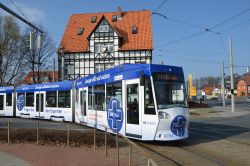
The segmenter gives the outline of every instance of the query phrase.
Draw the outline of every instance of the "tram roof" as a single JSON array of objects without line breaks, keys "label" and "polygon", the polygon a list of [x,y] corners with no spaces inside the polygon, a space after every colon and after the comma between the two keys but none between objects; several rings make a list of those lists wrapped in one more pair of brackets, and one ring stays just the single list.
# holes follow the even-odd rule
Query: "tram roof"
[{"label": "tram roof", "polygon": [[17,86],[16,90],[20,93],[21,92],[27,92],[44,91],[50,91],[63,90],[67,90],[72,89],[73,83],[73,81],[63,81],[61,82],[45,83],[39,84],[25,85],[21,86]]},{"label": "tram roof", "polygon": [[122,80],[126,80],[140,77],[142,73],[146,76],[151,76],[153,72],[154,73],[156,72],[163,73],[161,72],[172,74],[183,74],[183,72],[182,67],[172,66],[167,65],[147,64],[123,64],[116,67],[97,73],[88,76],[80,79],[76,80],[76,88],[84,87],[102,84],[114,82]]},{"label": "tram roof", "polygon": [[0,93],[12,93],[14,90],[14,86],[8,86],[4,87],[0,87]]}]

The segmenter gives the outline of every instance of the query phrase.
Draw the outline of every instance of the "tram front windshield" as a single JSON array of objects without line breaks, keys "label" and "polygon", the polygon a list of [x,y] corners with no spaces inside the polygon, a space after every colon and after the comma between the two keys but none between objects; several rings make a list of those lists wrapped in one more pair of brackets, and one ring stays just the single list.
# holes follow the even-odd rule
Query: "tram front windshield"
[{"label": "tram front windshield", "polygon": [[185,95],[184,80],[182,75],[177,75],[162,73],[155,73],[153,76],[155,93],[156,95],[156,100],[158,109],[164,109],[176,107],[185,107]]}]

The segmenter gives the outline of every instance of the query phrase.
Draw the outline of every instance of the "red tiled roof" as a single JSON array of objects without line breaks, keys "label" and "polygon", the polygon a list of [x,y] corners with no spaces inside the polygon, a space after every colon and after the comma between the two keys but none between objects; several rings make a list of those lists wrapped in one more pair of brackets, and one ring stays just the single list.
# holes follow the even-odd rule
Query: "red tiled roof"
[{"label": "red tiled roof", "polygon": [[[22,82],[24,84],[31,84],[33,83],[33,79],[32,78],[33,72],[29,72],[24,78]],[[53,78],[53,71],[45,71],[41,73],[40,72],[41,77],[49,77]],[[58,71],[55,71],[55,81],[58,81]],[[34,74],[36,78],[38,75],[38,73],[36,72]],[[45,80],[48,81],[53,81],[51,80]]]},{"label": "red tiled roof", "polygon": [[245,75],[247,76],[243,76],[240,80],[244,80],[248,86],[249,84],[250,86],[250,75]]},{"label": "red tiled roof", "polygon": [[[85,52],[89,51],[89,43],[88,38],[91,34],[98,24],[102,17],[105,17],[114,29],[117,33],[118,32],[122,39],[122,44],[118,50],[136,50],[149,49],[153,49],[152,32],[152,26],[151,11],[147,10],[141,11],[132,11],[122,12],[123,15],[121,20],[118,20],[112,23],[112,16],[118,14],[118,12],[93,13],[89,14],[77,14],[71,15],[65,30],[61,43],[63,46],[65,52]],[[132,26],[137,26],[138,30],[138,34],[132,34],[131,32]],[[82,35],[77,35],[78,29],[80,28],[84,28],[84,31]],[[91,19],[93,16],[97,16],[97,19],[95,23],[91,23]],[[59,47],[57,52],[60,52]]]}]

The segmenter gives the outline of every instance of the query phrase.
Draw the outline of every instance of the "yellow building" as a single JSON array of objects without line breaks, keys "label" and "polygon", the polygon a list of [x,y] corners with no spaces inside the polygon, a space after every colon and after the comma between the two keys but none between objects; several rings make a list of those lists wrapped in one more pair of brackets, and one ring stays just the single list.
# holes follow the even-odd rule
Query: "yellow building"
[{"label": "yellow building", "polygon": [[190,98],[197,95],[197,90],[195,86],[193,86],[193,83],[192,76],[190,73],[188,77],[189,85],[189,96]]}]

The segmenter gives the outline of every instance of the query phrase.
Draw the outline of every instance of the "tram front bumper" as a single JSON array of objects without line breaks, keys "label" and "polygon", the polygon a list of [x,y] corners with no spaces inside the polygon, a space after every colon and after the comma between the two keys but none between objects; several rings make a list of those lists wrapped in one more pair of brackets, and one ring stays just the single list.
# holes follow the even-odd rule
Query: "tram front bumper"
[{"label": "tram front bumper", "polygon": [[161,130],[157,131],[155,138],[155,140],[160,141],[171,141],[178,140],[187,139],[188,137],[188,131],[187,127],[184,131],[181,131],[185,133],[180,134],[176,134],[178,135],[174,134],[171,130]]}]

